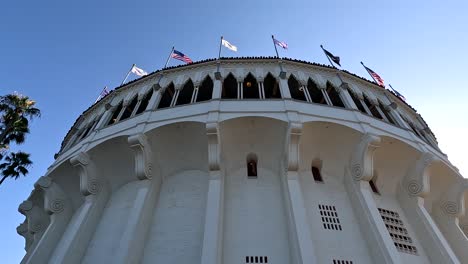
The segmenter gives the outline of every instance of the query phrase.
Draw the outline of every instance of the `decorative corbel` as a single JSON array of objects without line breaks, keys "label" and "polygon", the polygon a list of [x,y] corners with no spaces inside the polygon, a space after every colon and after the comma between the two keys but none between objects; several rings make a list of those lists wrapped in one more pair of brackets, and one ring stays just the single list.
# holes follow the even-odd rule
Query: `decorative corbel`
[{"label": "decorative corbel", "polygon": [[289,139],[288,148],[288,156],[287,165],[288,171],[298,171],[299,167],[299,142],[302,131],[303,126],[302,123],[291,122],[288,129],[288,135]]},{"label": "decorative corbel", "polygon": [[39,178],[37,182],[33,185],[37,189],[41,189],[44,193],[44,209],[49,215],[53,214],[57,214],[61,213],[65,211],[69,213],[70,207],[69,200],[65,193],[58,184],[53,182],[51,178],[43,176]]},{"label": "decorative corbel", "polygon": [[30,247],[33,242],[33,236],[30,232],[29,233],[27,220],[24,221],[24,222],[19,225],[16,229],[18,234],[23,237],[24,237],[25,241],[25,250],[28,251]]},{"label": "decorative corbel", "polygon": [[449,216],[458,217],[465,214],[464,195],[465,192],[468,188],[468,180],[464,178],[460,178],[454,183],[452,185],[445,193],[442,197],[439,204],[443,213]]},{"label": "decorative corbel", "polygon": [[71,164],[79,170],[80,180],[80,189],[83,195],[87,196],[93,194],[91,195],[95,195],[99,193],[103,185],[102,181],[97,178],[97,169],[94,163],[90,158],[89,155],[83,152],[80,152],[75,156],[70,159]]},{"label": "decorative corbel", "polygon": [[27,200],[19,205],[18,211],[22,214],[26,216],[27,227],[32,236],[34,241],[38,241],[44,232],[47,228],[50,222],[50,220],[44,209],[38,206],[34,205],[32,201]]},{"label": "decorative corbel", "polygon": [[373,157],[375,150],[379,147],[381,140],[378,136],[367,133],[361,137],[360,141],[354,150],[350,160],[349,169],[354,180],[358,181],[362,180],[366,181],[370,181],[373,176]]},{"label": "decorative corbel", "polygon": [[207,123],[206,126],[206,131],[208,139],[208,157],[209,167],[210,171],[216,171],[220,170],[220,161],[219,130],[218,123]]},{"label": "decorative corbel", "polygon": [[424,197],[429,191],[429,178],[427,174],[427,170],[430,165],[434,163],[438,159],[432,154],[427,152],[423,153],[416,163],[410,168],[408,170],[402,182],[403,186],[402,187],[407,191],[409,195],[413,196],[417,196]]},{"label": "decorative corbel", "polygon": [[128,137],[128,142],[135,155],[135,175],[139,180],[152,179],[152,166],[153,154],[151,150],[151,146],[147,138],[144,134],[133,135]]},{"label": "decorative corbel", "polygon": [[349,85],[348,83],[343,81],[339,87],[340,88],[342,89],[336,89],[339,90],[348,90],[348,89],[352,91],[352,90]]}]

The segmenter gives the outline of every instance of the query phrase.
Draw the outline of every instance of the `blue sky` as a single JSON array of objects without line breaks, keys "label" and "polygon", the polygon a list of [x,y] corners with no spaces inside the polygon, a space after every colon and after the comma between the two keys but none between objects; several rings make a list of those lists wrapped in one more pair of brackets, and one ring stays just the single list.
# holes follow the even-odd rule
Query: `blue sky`
[{"label": "blue sky", "polygon": [[[437,136],[441,148],[464,175],[468,175],[468,166],[464,153],[468,145],[463,139],[468,133],[468,112],[465,101],[468,97],[465,62],[468,58],[468,28],[468,1],[265,1],[234,1],[101,1],[5,1],[0,8],[0,95],[17,91],[35,99],[43,117],[34,121],[26,143],[18,148],[31,153],[34,165],[29,176],[16,181],[8,180],[0,187],[0,225],[0,253],[3,263],[18,263],[24,254],[22,238],[16,234],[16,227],[25,218],[17,212],[18,205],[28,196],[34,182],[45,173],[60,145],[61,141],[77,117],[92,104],[104,86],[117,87],[133,63],[150,72],[162,67],[172,46],[188,55],[195,61],[217,56],[220,35],[239,48],[237,54],[225,49],[222,56],[274,56],[274,50],[271,41],[271,33],[289,44],[289,51],[280,51],[280,55],[314,62],[328,63],[318,45],[322,44],[328,49],[341,57],[343,68],[364,77],[369,78],[359,62],[363,61],[406,97],[409,103],[419,111]],[[179,64],[172,60],[171,65]]]}]

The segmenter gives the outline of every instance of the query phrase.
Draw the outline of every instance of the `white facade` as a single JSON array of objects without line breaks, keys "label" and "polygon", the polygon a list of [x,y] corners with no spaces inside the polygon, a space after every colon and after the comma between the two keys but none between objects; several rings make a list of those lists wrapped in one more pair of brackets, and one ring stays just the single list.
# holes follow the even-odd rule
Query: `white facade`
[{"label": "white facade", "polygon": [[65,138],[61,150],[45,175],[38,180],[30,196],[18,209],[27,219],[16,229],[26,240],[24,263],[191,263],[216,264],[265,263],[278,264],[343,263],[468,263],[468,218],[465,214],[465,200],[468,201],[467,182],[438,148],[436,140],[423,120],[413,109],[386,90],[356,76],[324,66],[290,60],[267,58],[246,58],[202,62],[156,72],[119,88],[83,113]]}]

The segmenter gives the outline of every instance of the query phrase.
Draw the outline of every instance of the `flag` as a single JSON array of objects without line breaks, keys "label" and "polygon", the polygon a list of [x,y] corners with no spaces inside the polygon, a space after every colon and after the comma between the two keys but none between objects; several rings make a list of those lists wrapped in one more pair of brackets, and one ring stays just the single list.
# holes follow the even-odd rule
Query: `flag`
[{"label": "flag", "polygon": [[275,43],[278,47],[279,46],[284,49],[288,49],[288,47],[287,43],[280,41],[274,38],[273,37],[274,45]]},{"label": "flag", "polygon": [[148,75],[148,73],[142,69],[137,67],[138,66],[134,65],[133,66],[131,70],[131,72],[139,76],[143,76]]},{"label": "flag", "polygon": [[377,83],[377,84],[381,86],[385,86],[384,81],[379,75],[369,68],[364,65],[363,65],[364,67],[372,77]]},{"label": "flag", "polygon": [[193,62],[189,57],[181,52],[177,51],[178,50],[173,50],[172,54],[171,55],[172,58],[183,61],[190,64],[191,63]]},{"label": "flag", "polygon": [[389,85],[392,90],[397,96],[398,97],[404,101],[406,101],[406,98],[400,93],[396,90],[390,85]]},{"label": "flag", "polygon": [[340,62],[340,58],[339,56],[335,56],[330,52],[322,47],[322,48],[326,55],[327,56],[335,63],[341,67]]},{"label": "flag", "polygon": [[236,51],[237,53],[237,47],[233,45],[227,41],[223,39],[222,40],[222,45],[233,51]]},{"label": "flag", "polygon": [[106,85],[99,95],[95,101],[95,103],[106,96],[107,95],[109,94],[109,90],[108,92],[107,87]]}]

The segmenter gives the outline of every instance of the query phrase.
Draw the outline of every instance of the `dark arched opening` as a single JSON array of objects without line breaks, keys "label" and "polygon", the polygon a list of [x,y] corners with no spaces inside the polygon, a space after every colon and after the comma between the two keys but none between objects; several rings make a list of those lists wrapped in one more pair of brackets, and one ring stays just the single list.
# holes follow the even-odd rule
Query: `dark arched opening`
[{"label": "dark arched opening", "polygon": [[364,101],[373,116],[379,119],[383,119],[382,117],[376,108],[375,105],[373,105],[367,97],[366,95],[363,95]]},{"label": "dark arched opening", "polygon": [[196,97],[196,102],[207,101],[212,99],[213,87],[213,82],[210,76],[207,76],[202,83],[198,90],[197,99]]},{"label": "dark arched opening", "polygon": [[281,93],[280,91],[278,82],[276,78],[271,75],[273,74],[269,73],[268,73],[264,80],[264,92],[265,98],[281,98]]},{"label": "dark arched opening", "polygon": [[124,120],[130,117],[138,101],[138,100],[137,96],[135,96],[130,103],[125,109],[120,119],[120,120]]},{"label": "dark arched opening", "polygon": [[113,124],[117,122],[117,118],[122,109],[123,105],[123,104],[122,100],[115,109],[111,118],[108,122],[108,126],[109,125]]},{"label": "dark arched opening", "polygon": [[341,99],[339,94],[334,86],[329,82],[327,82],[326,86],[326,90],[333,105],[334,106],[345,108],[344,104]]},{"label": "dark arched opening", "polygon": [[364,107],[359,99],[355,93],[349,89],[347,89],[347,90],[351,97],[353,101],[359,110],[360,111],[363,113],[367,114],[367,113]]},{"label": "dark arched opening", "polygon": [[175,91],[174,85],[172,82],[165,90],[162,96],[158,106],[157,108],[160,109],[170,107],[172,99],[174,95]]},{"label": "dark arched opening", "polygon": [[321,89],[319,89],[317,85],[314,81],[309,78],[309,80],[308,78],[307,88],[312,100],[312,102],[322,104],[327,104],[324,97],[322,92]]},{"label": "dark arched opening", "polygon": [[221,98],[224,99],[237,99],[237,81],[232,74],[231,72],[224,80],[223,82],[223,86]]},{"label": "dark arched opening", "polygon": [[153,94],[153,89],[150,89],[150,91],[146,93],[141,102],[136,113],[137,114],[139,114],[146,110],[146,109]]},{"label": "dark arched opening", "polygon": [[300,85],[296,78],[291,74],[288,80],[288,84],[291,95],[292,98],[298,100],[307,101],[307,100],[304,93],[300,87]]},{"label": "dark arched opening", "polygon": [[192,98],[194,90],[194,86],[192,81],[190,78],[185,84],[181,90],[180,90],[178,95],[177,98],[176,105],[182,105],[191,103]]},{"label": "dark arched opening", "polygon": [[386,108],[380,100],[378,100],[379,106],[382,111],[386,117],[389,122],[394,125],[396,125],[396,123],[392,116],[391,115],[387,107]]},{"label": "dark arched opening", "polygon": [[256,99],[260,98],[257,80],[256,79],[250,72],[244,79],[243,86],[243,98],[246,99]]}]

